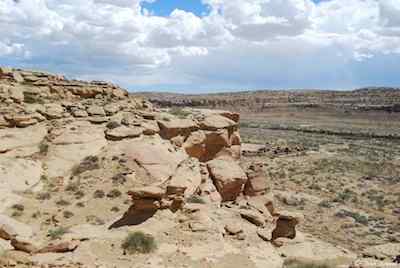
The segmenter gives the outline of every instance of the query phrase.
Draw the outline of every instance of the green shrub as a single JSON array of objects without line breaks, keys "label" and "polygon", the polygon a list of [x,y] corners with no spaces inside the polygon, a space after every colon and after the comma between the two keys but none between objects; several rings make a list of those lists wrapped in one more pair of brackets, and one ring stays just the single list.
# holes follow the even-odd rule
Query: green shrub
[{"label": "green shrub", "polygon": [[68,229],[64,227],[59,227],[55,229],[52,229],[48,230],[48,232],[47,236],[52,240],[60,239],[62,236],[68,232]]},{"label": "green shrub", "polygon": [[46,155],[47,155],[49,149],[49,145],[46,141],[42,141],[39,145],[39,152],[40,154],[45,156]]},{"label": "green shrub", "polygon": [[149,253],[153,251],[157,248],[156,242],[153,236],[146,234],[142,232],[138,231],[138,232],[131,233],[126,237],[121,246],[126,252],[130,254],[139,253]]},{"label": "green shrub", "polygon": [[188,202],[186,203],[192,203],[203,204],[207,203],[202,199],[202,197],[197,195],[193,195],[189,197],[188,197],[186,201]]},{"label": "green shrub", "polygon": [[49,192],[40,192],[42,193],[38,193],[36,197],[36,199],[41,200],[47,200],[51,199],[51,196]]},{"label": "green shrub", "polygon": [[64,211],[63,214],[64,218],[68,219],[74,216],[74,214],[72,212],[68,211]]},{"label": "green shrub", "polygon": [[105,194],[103,190],[96,190],[93,194],[93,198],[98,198],[96,199],[103,198],[104,198]]},{"label": "green shrub", "polygon": [[332,268],[332,266],[322,262],[313,262],[301,261],[293,259],[286,259],[284,262],[284,266],[282,267],[289,268]]},{"label": "green shrub", "polygon": [[56,205],[61,206],[69,206],[71,203],[68,201],[63,199],[59,199],[61,200],[56,201]]},{"label": "green shrub", "polygon": [[89,156],[82,160],[82,161],[79,165],[73,168],[72,175],[75,176],[76,176],[86,171],[88,171],[98,169],[100,168],[99,158],[96,156]]},{"label": "green shrub", "polygon": [[117,189],[112,189],[107,195],[107,197],[112,199],[120,197],[123,194]]},{"label": "green shrub", "polygon": [[173,107],[175,108],[171,108],[169,112],[170,112],[170,114],[177,116],[177,117],[182,119],[187,118],[187,116],[191,114],[190,112],[184,110],[184,109],[177,107]]}]

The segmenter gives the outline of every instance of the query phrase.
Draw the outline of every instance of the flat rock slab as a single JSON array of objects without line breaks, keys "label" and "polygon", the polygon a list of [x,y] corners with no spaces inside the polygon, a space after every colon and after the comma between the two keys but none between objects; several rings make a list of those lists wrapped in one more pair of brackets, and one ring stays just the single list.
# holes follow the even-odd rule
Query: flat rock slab
[{"label": "flat rock slab", "polygon": [[40,185],[39,185],[42,173],[42,167],[40,162],[36,161],[19,158],[14,158],[0,157],[0,188],[7,189],[11,191],[15,191],[20,192],[35,188],[35,186],[39,186],[36,190],[40,190]]},{"label": "flat rock slab", "polygon": [[237,126],[237,123],[234,121],[224,116],[215,114],[216,115],[212,115],[205,117],[206,118],[202,121],[200,123],[201,128],[207,130],[214,130],[226,128],[229,128]]},{"label": "flat rock slab", "polygon": [[101,149],[107,145],[107,141],[104,136],[104,130],[102,127],[94,126],[87,122],[77,122],[62,130],[62,133],[53,140],[48,152],[45,162],[47,169],[47,174],[50,178],[53,177],[65,176],[69,175],[73,167],[79,164],[85,157],[97,155],[101,150]]},{"label": "flat rock slab", "polygon": [[21,128],[16,128],[0,129],[0,152],[10,152],[23,149],[30,148],[37,149],[38,144],[42,141],[47,134],[47,128],[42,125],[36,125],[27,128],[19,129]]},{"label": "flat rock slab", "polygon": [[131,127],[122,126],[109,130],[106,131],[106,138],[109,140],[117,141],[119,140],[132,138],[136,138],[141,136],[144,130],[143,128],[139,127]]},{"label": "flat rock slab", "polygon": [[130,140],[129,143],[123,143],[121,149],[125,154],[127,158],[136,162],[147,171],[149,175],[157,181],[162,182],[169,178],[175,171],[178,166],[188,156],[181,150],[177,150],[172,146],[170,142],[164,141],[158,138],[153,139],[149,137],[141,140]]},{"label": "flat rock slab", "polygon": [[347,250],[333,245],[309,236],[302,239],[296,239],[292,241],[288,240],[287,242],[283,243],[282,247],[278,248],[278,251],[283,254],[288,258],[296,259],[313,262],[329,262],[331,261],[336,263],[339,262],[348,263],[356,259],[357,255]]},{"label": "flat rock slab", "polygon": [[25,238],[27,238],[31,237],[33,233],[31,227],[25,224],[15,220],[12,218],[5,215],[0,215],[0,238],[7,240],[10,240],[13,236],[17,236]]}]

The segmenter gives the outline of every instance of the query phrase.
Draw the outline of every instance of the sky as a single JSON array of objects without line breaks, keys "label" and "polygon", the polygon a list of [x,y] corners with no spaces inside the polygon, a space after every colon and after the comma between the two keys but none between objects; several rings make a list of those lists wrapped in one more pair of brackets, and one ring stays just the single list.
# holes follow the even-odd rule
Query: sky
[{"label": "sky", "polygon": [[400,0],[146,0],[0,0],[0,65],[42,70],[64,74],[70,78],[112,81],[132,91],[167,91],[189,93],[269,89],[352,89],[367,86],[400,86]]}]

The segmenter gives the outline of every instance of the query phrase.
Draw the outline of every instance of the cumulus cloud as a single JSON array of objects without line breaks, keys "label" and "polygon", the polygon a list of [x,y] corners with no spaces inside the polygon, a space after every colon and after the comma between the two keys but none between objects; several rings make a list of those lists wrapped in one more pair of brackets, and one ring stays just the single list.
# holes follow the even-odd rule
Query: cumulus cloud
[{"label": "cumulus cloud", "polygon": [[72,76],[97,79],[112,79],[132,88],[166,88],[170,86],[207,88],[220,87],[268,87],[275,86],[286,87],[291,85],[312,86],[329,81],[342,81],[338,85],[344,84],[353,85],[356,72],[366,71],[355,66],[361,62],[375,63],[389,55],[400,59],[400,0],[329,0],[318,3],[308,0],[201,0],[209,9],[209,14],[201,16],[177,8],[168,16],[160,17],[142,7],[142,2],[154,2],[158,0],[0,0],[0,61],[14,65],[48,69],[67,73]]}]

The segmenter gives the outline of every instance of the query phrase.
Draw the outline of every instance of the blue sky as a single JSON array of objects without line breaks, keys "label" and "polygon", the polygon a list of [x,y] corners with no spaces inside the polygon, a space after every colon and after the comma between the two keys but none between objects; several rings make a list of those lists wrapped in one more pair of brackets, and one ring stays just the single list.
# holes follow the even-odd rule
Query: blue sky
[{"label": "blue sky", "polygon": [[152,3],[142,0],[21,0],[17,3],[12,0],[0,0],[0,65],[43,70],[64,74],[71,78],[90,80],[108,80],[134,91],[214,92],[222,90],[281,89],[317,88],[324,89],[351,89],[366,86],[400,86],[400,0],[330,0],[317,2],[310,0],[202,0],[159,0]]},{"label": "blue sky", "polygon": [[[177,9],[181,9],[195,14],[198,16],[202,16],[208,13],[209,9],[207,5],[203,4],[201,0],[157,0],[151,3],[143,3],[142,7],[147,9],[152,12],[156,15],[162,16],[166,16],[170,15],[173,10]],[[316,3],[326,1],[330,1],[328,0],[311,0]]]},{"label": "blue sky", "polygon": [[150,11],[154,12],[155,15],[166,16],[170,15],[172,11],[178,8],[196,14],[197,16],[201,16],[208,13],[208,7],[201,2],[203,1],[197,0],[159,0],[152,3],[143,3],[142,7],[147,9]]}]

